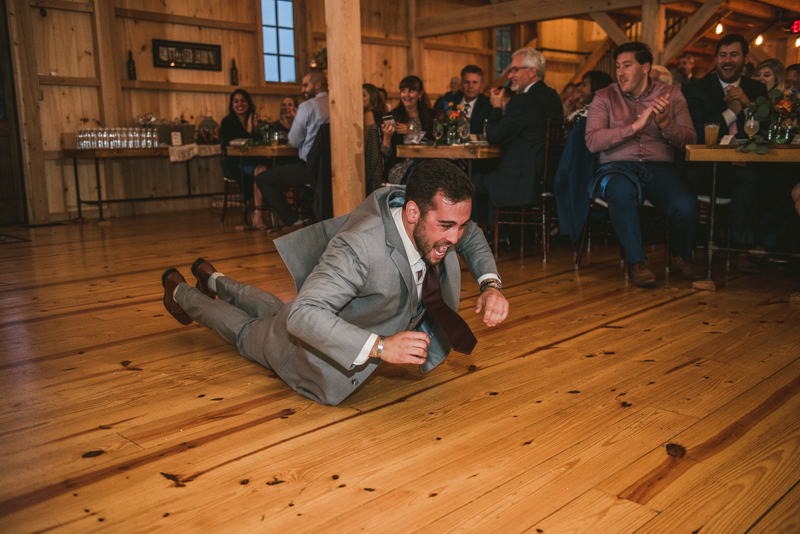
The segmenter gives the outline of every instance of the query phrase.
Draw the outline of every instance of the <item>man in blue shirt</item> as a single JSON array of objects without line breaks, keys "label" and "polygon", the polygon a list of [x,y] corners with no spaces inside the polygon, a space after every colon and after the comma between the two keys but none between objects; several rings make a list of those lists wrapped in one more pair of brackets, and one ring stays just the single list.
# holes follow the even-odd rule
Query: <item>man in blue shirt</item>
[{"label": "man in blue shirt", "polygon": [[321,125],[329,122],[330,115],[326,75],[321,71],[311,71],[302,80],[302,91],[307,100],[298,106],[288,137],[290,145],[299,149],[300,162],[268,169],[258,174],[255,178],[256,185],[271,207],[274,208],[284,225],[282,229],[270,232],[273,237],[285,235],[303,227],[303,223],[286,199],[284,192],[285,188],[302,187],[309,183],[307,158]]}]

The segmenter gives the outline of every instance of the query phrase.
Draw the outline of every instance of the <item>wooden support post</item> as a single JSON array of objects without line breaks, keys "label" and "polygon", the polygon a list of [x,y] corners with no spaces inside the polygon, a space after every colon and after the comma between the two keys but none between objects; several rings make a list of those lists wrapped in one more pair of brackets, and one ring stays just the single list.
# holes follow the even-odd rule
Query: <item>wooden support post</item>
[{"label": "wooden support post", "polygon": [[30,16],[31,10],[29,0],[7,0],[6,5],[12,56],[16,72],[14,77],[22,156],[22,166],[26,195],[28,222],[38,224],[50,222],[49,200],[47,178],[45,173],[41,118],[39,111],[39,100],[44,97],[39,86],[33,28]]},{"label": "wooden support post", "polygon": [[661,54],[664,48],[664,36],[666,25],[665,6],[660,4],[657,0],[644,0],[642,4],[642,40],[650,49],[653,55],[655,65],[661,63]]},{"label": "wooden support post", "polygon": [[408,58],[408,72],[415,75],[424,80],[425,78],[423,70],[424,39],[418,37],[416,27],[418,15],[418,0],[408,0],[409,39],[410,43]]},{"label": "wooden support post", "polygon": [[348,213],[358,206],[365,196],[364,144],[362,100],[361,96],[362,70],[360,0],[325,0],[325,14],[327,30],[328,65],[330,104],[331,148],[333,180],[332,184],[334,212],[336,216]]}]

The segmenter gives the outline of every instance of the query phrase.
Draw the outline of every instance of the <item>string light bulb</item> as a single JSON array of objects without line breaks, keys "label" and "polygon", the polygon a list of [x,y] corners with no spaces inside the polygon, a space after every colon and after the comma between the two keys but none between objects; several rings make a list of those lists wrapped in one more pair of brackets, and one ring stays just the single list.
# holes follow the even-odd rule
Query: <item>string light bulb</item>
[{"label": "string light bulb", "polygon": [[800,47],[800,37],[798,37],[795,42],[795,47]]},{"label": "string light bulb", "polygon": [[755,43],[757,46],[762,44],[763,42],[763,36],[759,34],[755,41]]},{"label": "string light bulb", "polygon": [[724,29],[722,23],[721,25],[721,22],[717,24],[715,31],[716,34],[718,35],[722,33]]}]

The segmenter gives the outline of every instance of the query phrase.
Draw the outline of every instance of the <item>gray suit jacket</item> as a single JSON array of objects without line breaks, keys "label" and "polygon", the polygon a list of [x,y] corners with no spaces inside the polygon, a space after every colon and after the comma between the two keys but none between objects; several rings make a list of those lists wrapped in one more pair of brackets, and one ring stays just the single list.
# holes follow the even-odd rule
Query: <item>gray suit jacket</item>
[{"label": "gray suit jacket", "polygon": [[[264,340],[269,366],[296,391],[323,404],[337,405],[353,392],[381,363],[372,359],[357,367],[352,364],[372,333],[388,336],[416,328],[421,317],[417,316],[418,296],[401,238],[390,212],[389,200],[404,198],[404,186],[392,186],[375,191],[350,214],[320,223],[278,239],[274,242],[294,278],[298,293],[296,300],[285,305],[275,318],[269,339]],[[460,268],[456,252],[464,258],[474,279],[497,270],[491,251],[480,229],[470,221],[461,239],[447,254],[439,268],[443,298],[452,309],[458,311],[460,296]],[[426,360],[420,367],[423,372],[428,372],[446,358],[451,348],[441,328],[436,324]]]}]

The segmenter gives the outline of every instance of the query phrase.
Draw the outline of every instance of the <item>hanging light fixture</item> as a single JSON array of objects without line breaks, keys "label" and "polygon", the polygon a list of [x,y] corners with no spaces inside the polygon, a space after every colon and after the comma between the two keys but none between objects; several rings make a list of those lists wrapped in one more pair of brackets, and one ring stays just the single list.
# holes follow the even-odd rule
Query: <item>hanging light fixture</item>
[{"label": "hanging light fixture", "polygon": [[763,36],[759,34],[755,41],[755,43],[758,47],[759,46],[763,43]]},{"label": "hanging light fixture", "polygon": [[716,34],[718,35],[722,33],[724,29],[722,24],[721,21],[717,24],[715,31]]}]

